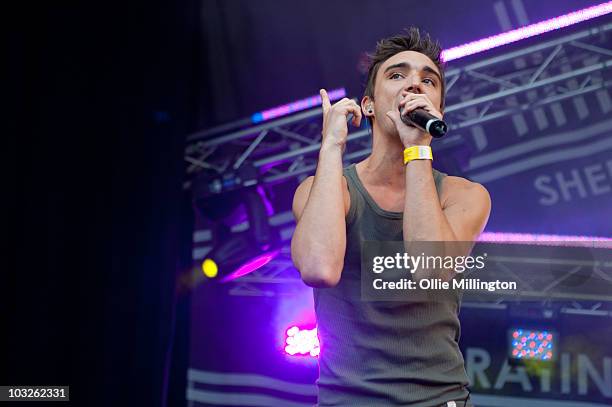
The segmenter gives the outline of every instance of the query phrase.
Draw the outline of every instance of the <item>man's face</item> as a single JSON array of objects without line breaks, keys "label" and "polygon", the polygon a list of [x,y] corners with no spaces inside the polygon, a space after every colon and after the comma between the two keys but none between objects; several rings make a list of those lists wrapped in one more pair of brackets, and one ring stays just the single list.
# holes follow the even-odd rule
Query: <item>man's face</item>
[{"label": "man's face", "polygon": [[380,67],[377,74],[375,85],[374,103],[376,116],[380,120],[379,125],[387,132],[391,134],[396,133],[395,126],[390,118],[386,116],[386,112],[392,110],[398,111],[399,103],[408,92],[425,94],[437,109],[441,110],[442,92],[442,84],[440,72],[430,58],[421,53],[413,51],[403,51],[386,60]]}]

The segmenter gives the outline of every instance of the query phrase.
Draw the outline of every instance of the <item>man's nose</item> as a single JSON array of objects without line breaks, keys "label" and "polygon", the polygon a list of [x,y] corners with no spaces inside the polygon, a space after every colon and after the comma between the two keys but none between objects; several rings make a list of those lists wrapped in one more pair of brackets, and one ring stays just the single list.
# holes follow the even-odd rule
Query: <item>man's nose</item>
[{"label": "man's nose", "polygon": [[420,77],[415,76],[417,75],[412,75],[407,78],[406,83],[404,86],[403,93],[422,93],[422,90]]}]

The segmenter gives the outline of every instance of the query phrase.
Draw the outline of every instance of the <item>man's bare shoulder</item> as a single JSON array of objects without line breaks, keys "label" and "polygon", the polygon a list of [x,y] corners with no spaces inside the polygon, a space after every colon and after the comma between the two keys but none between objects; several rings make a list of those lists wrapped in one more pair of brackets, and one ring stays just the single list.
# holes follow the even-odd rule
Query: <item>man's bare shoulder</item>
[{"label": "man's bare shoulder", "polygon": [[443,211],[458,241],[473,242],[480,234],[486,225],[491,209],[491,200],[488,191],[479,183],[473,182],[461,177],[449,176],[444,178],[440,197]]},{"label": "man's bare shoulder", "polygon": [[489,194],[485,187],[481,184],[474,182],[462,177],[454,176],[449,176],[443,178],[440,191],[440,200],[444,208],[447,204],[455,203],[457,199],[467,199],[471,200],[475,199],[480,200],[489,200]]},{"label": "man's bare shoulder", "polygon": [[466,189],[471,188],[475,186],[482,185],[475,182],[469,180],[465,178],[457,176],[448,175],[442,179],[442,186],[444,190],[444,188],[453,189]]}]

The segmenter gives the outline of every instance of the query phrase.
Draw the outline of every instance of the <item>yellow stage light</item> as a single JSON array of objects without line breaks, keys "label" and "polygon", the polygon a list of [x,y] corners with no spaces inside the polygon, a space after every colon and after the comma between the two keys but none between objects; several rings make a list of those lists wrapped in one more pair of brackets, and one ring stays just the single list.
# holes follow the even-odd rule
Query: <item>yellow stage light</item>
[{"label": "yellow stage light", "polygon": [[213,278],[217,276],[218,272],[218,267],[216,263],[211,259],[208,258],[203,261],[202,265],[202,269],[205,276],[209,278]]}]

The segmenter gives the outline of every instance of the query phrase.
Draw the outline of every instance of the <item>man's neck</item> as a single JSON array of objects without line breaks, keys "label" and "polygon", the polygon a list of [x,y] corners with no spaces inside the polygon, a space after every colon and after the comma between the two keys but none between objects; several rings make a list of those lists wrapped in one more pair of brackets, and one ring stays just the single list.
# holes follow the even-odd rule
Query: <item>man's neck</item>
[{"label": "man's neck", "polygon": [[362,180],[371,185],[384,186],[389,188],[394,191],[403,191],[405,188],[405,168],[403,164],[403,152],[404,148],[398,136],[395,136],[383,133],[380,129],[374,128],[372,151],[369,157],[359,163]]}]

